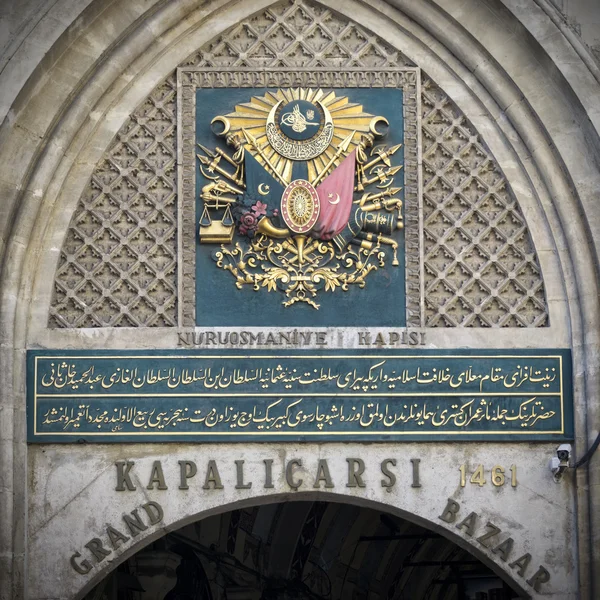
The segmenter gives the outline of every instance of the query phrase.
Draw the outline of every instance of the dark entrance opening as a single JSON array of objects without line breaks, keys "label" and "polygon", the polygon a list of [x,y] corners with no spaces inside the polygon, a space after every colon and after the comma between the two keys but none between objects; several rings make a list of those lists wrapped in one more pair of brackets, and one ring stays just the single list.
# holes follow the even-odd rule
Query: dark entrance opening
[{"label": "dark entrance opening", "polygon": [[291,501],[239,509],[203,519],[170,533],[150,544],[123,563],[86,596],[84,600],[509,600],[520,597],[489,568],[467,551],[440,535],[412,522],[377,510],[336,502]]}]

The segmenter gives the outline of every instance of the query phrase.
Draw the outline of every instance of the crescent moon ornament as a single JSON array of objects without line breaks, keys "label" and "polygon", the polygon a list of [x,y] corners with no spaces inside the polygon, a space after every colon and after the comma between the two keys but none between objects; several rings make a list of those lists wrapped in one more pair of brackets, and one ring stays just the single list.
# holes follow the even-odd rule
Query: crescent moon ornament
[{"label": "crescent moon ornament", "polygon": [[[230,121],[226,117],[220,116],[216,116],[211,122],[211,128],[216,135],[220,136],[224,136],[230,131],[231,125]],[[222,126],[222,131],[215,131],[214,125],[220,123]]]},{"label": "crescent moon ornament", "polygon": [[263,196],[265,196],[269,195],[270,190],[270,186],[263,183],[260,183],[257,189],[259,194]]},{"label": "crescent moon ornament", "polygon": [[372,119],[369,125],[369,129],[374,136],[380,137],[385,136],[389,128],[389,123],[386,118],[381,116],[377,116]]},{"label": "crescent moon ornament", "polygon": [[275,124],[275,115],[280,105],[282,104],[283,100],[279,100],[276,104],[273,105],[271,109],[267,118],[267,124],[271,123]]},{"label": "crescent moon ornament", "polygon": [[329,199],[334,195],[332,194],[330,194],[330,198],[328,198],[329,203],[333,205],[335,205],[339,203],[340,202],[340,198],[339,194],[335,193],[336,199],[334,200]]}]

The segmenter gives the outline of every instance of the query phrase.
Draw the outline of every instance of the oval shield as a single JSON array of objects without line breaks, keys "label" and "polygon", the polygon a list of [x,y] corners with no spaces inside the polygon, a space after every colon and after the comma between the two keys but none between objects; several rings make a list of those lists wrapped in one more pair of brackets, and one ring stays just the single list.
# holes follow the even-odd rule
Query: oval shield
[{"label": "oval shield", "polygon": [[315,224],[320,214],[320,204],[319,197],[315,189],[308,181],[302,179],[298,179],[291,182],[286,188],[281,199],[281,210],[283,218],[286,224],[291,231],[298,234],[303,234],[309,232]]}]

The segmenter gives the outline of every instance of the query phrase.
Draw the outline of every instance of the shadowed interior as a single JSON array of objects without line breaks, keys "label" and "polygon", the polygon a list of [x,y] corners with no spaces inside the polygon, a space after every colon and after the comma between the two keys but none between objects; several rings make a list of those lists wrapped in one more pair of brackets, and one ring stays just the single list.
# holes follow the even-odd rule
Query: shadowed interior
[{"label": "shadowed interior", "polygon": [[86,596],[85,600],[281,600],[294,599],[335,600],[347,599],[376,600],[507,600],[519,597],[498,576],[468,552],[442,536],[409,521],[372,509],[334,502],[291,501],[251,507],[227,512],[200,520],[158,539],[122,564]]}]

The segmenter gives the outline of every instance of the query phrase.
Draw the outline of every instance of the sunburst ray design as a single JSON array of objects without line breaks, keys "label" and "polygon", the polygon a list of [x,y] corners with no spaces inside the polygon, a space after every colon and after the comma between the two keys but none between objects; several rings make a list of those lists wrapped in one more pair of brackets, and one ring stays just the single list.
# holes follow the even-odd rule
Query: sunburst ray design
[{"label": "sunburst ray design", "polygon": [[[236,105],[234,112],[225,115],[231,125],[231,132],[235,133],[244,129],[255,138],[268,160],[285,182],[291,183],[293,161],[278,154],[268,142],[266,131],[267,118],[274,105],[281,101],[285,103],[295,100],[306,100],[313,103],[320,101],[330,112],[334,127],[333,137],[329,146],[321,155],[308,161],[308,180],[312,183],[330,160],[334,157],[336,148],[350,133],[355,132],[346,153],[351,152],[360,140],[361,135],[369,131],[369,127],[374,115],[364,112],[362,105],[349,102],[346,96],[336,96],[335,92],[308,88],[289,88],[267,93],[263,96],[253,96],[250,102]],[[271,171],[266,161],[247,143],[246,148],[263,167]],[[344,157],[340,156],[335,164],[339,163]]]}]

